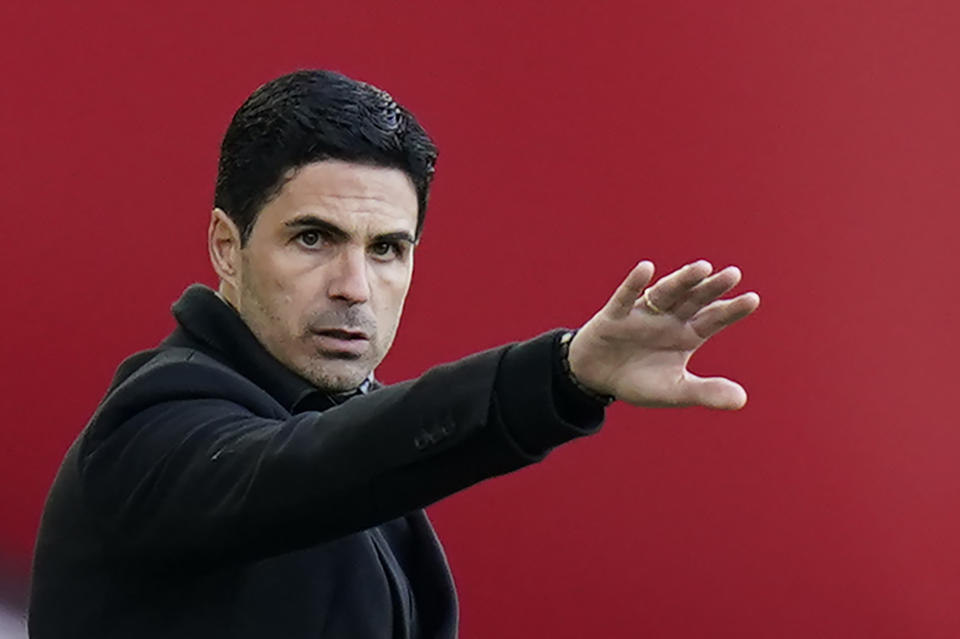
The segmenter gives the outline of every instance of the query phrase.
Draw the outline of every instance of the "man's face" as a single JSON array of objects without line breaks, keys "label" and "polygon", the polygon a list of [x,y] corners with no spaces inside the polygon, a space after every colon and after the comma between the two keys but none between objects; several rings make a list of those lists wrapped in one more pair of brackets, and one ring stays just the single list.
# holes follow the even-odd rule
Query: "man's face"
[{"label": "man's face", "polygon": [[384,358],[394,339],[411,280],[418,205],[415,189],[407,176],[400,170],[329,160],[303,165],[283,186],[278,195],[261,210],[241,254],[236,287],[227,296],[259,340],[275,358],[318,387],[335,392],[355,389]]}]

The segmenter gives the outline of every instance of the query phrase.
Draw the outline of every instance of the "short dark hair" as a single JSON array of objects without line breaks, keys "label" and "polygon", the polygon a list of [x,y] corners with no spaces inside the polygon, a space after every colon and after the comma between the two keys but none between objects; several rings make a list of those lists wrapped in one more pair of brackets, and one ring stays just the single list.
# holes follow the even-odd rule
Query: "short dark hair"
[{"label": "short dark hair", "polygon": [[383,90],[332,71],[322,70],[301,70],[274,79],[254,91],[234,114],[222,141],[214,200],[214,206],[224,210],[239,228],[242,243],[246,244],[259,212],[283,187],[286,173],[312,162],[333,159],[399,169],[409,176],[415,188],[418,201],[417,238],[422,230],[437,153],[434,143],[413,115]]}]

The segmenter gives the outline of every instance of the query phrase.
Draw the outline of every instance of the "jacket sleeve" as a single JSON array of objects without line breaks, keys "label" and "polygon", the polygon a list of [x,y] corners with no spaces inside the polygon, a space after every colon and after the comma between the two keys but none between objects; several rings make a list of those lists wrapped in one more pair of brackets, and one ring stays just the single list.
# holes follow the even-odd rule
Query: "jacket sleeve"
[{"label": "jacket sleeve", "polygon": [[503,474],[542,459],[552,447],[600,428],[603,408],[578,400],[571,403],[570,389],[558,384],[555,365],[556,332],[529,341],[488,351],[431,370],[417,379],[378,390],[323,412],[307,412],[292,416],[263,402],[264,392],[223,366],[193,352],[148,364],[108,396],[80,441],[78,465],[83,498],[117,553],[150,560],[189,556],[208,559],[269,556],[326,541],[388,521],[492,476]]}]

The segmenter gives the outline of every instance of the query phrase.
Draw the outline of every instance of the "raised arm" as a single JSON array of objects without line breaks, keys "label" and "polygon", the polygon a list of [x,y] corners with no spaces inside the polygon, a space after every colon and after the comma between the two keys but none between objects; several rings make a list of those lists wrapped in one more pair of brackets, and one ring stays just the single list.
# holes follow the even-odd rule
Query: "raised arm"
[{"label": "raised arm", "polygon": [[394,519],[484,479],[539,461],[554,446],[597,429],[603,416],[602,409],[570,411],[557,402],[553,361],[559,331],[525,342],[488,351],[432,369],[418,379],[382,389],[323,412],[310,411],[291,416],[250,382],[207,357],[184,350],[162,354],[108,397],[70,456],[75,460],[86,505],[113,543],[111,549],[132,559],[153,562],[185,557],[215,561],[220,558],[268,556],[327,541]]}]

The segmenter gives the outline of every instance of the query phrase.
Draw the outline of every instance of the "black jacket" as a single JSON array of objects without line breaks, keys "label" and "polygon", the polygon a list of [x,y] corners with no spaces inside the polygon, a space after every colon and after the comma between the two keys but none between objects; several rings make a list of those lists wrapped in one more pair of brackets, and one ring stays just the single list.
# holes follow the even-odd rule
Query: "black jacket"
[{"label": "black jacket", "polygon": [[422,508],[476,482],[541,460],[552,447],[599,428],[603,408],[577,391],[560,370],[556,332],[434,368],[419,378],[346,399],[323,394],[268,354],[237,315],[208,288],[193,285],[173,307],[179,326],[158,348],[133,355],[122,364],[104,400],[66,456],[49,495],[36,547],[29,620],[32,638],[128,638],[453,638],[457,627],[456,597],[444,555]]}]

